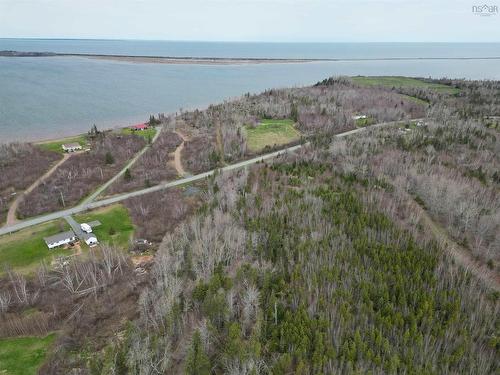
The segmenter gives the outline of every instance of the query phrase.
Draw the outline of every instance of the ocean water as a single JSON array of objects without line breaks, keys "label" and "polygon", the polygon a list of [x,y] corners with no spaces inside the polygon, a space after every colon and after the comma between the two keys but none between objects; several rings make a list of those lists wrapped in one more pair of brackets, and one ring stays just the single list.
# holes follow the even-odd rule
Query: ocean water
[{"label": "ocean water", "polygon": [[[152,114],[202,107],[238,96],[247,92],[256,93],[268,88],[308,85],[330,76],[343,75],[401,75],[427,77],[445,77],[475,79],[500,79],[500,60],[489,59],[461,60],[340,61],[293,64],[225,65],[178,65],[118,62],[76,57],[54,57],[20,58],[0,57],[0,142],[46,139],[86,132],[94,122],[100,128],[123,126],[145,120]],[[0,50],[163,56],[293,58],[358,58],[419,57],[429,58],[444,57],[500,57],[500,44],[390,44],[287,44],[120,41],[72,40],[34,40],[0,39]]]}]

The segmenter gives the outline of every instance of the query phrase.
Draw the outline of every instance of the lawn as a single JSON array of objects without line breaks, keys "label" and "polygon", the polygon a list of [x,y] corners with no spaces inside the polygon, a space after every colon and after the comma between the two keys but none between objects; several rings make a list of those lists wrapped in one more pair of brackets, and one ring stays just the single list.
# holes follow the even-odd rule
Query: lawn
[{"label": "lawn", "polygon": [[63,255],[70,255],[72,251],[57,248],[52,250],[48,249],[43,239],[45,237],[69,230],[69,225],[63,220],[53,221],[28,228],[18,231],[12,234],[7,234],[0,237],[0,266],[1,264],[0,274],[4,272],[4,267],[8,265],[19,272],[28,273],[33,270],[45,259],[49,264],[53,257]]},{"label": "lawn", "polygon": [[0,374],[4,375],[35,375],[38,369],[43,363],[48,352],[56,337],[55,333],[44,337],[22,337],[16,338],[0,339]]},{"label": "lawn", "polygon": [[459,92],[459,89],[447,85],[436,83],[430,83],[419,79],[407,77],[391,76],[372,76],[368,77],[362,76],[356,76],[351,79],[356,83],[361,85],[372,86],[382,86],[391,88],[394,87],[410,87],[425,88],[434,90],[438,92],[450,94],[455,94]]},{"label": "lawn", "polygon": [[255,152],[262,150],[266,146],[284,145],[300,139],[301,133],[296,129],[292,120],[286,119],[282,120],[264,119],[255,127],[246,126],[246,130],[247,146],[250,151]]},{"label": "lawn", "polygon": [[131,238],[134,231],[134,227],[132,223],[127,209],[121,205],[114,205],[105,208],[74,216],[75,220],[80,223],[96,220],[100,221],[101,225],[96,227],[93,230],[97,237],[99,242],[113,244],[117,246],[128,248],[129,240]]},{"label": "lawn", "polygon": [[122,134],[126,134],[128,135],[132,134],[137,135],[142,137],[147,141],[152,140],[157,131],[154,127],[150,127],[146,130],[138,131],[134,131],[129,128],[123,128],[121,131]]},{"label": "lawn", "polygon": [[87,139],[85,135],[81,135],[79,136],[71,137],[50,141],[45,141],[36,144],[42,149],[61,153],[65,152],[62,149],[62,144],[71,143],[79,143],[84,149],[87,144]]}]

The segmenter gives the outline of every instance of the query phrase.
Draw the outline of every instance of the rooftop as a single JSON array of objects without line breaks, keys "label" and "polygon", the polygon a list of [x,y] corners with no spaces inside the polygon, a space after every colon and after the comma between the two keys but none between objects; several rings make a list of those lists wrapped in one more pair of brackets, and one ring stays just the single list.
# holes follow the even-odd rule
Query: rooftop
[{"label": "rooftop", "polygon": [[64,240],[70,239],[77,236],[75,234],[71,229],[71,231],[63,232],[57,234],[52,236],[46,237],[45,236],[44,241],[48,244],[50,244],[58,242]]},{"label": "rooftop", "polygon": [[67,144],[63,144],[62,147],[65,148],[81,148],[82,146],[78,143],[69,143]]},{"label": "rooftop", "polygon": [[131,128],[136,129],[140,129],[147,128],[150,126],[144,123],[141,124],[137,124],[132,126]]}]

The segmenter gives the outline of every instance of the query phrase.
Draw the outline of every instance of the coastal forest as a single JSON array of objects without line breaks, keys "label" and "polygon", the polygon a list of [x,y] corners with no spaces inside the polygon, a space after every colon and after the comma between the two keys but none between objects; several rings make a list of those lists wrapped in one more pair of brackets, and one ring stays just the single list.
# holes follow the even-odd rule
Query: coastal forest
[{"label": "coastal forest", "polygon": [[[41,263],[28,275],[9,267],[0,276],[0,341],[42,336],[51,342],[37,373],[101,375],[318,374],[412,374],[416,375],[499,374],[500,364],[500,81],[433,80],[398,77],[331,77],[307,87],[274,89],[192,111],[183,111],[157,120],[164,128],[156,142],[133,135],[108,135],[96,141],[93,151],[70,158],[57,182],[73,170],[78,175],[88,159],[101,166],[105,181],[143,147],[147,147],[135,165],[110,186],[110,195],[158,184],[176,176],[173,160],[180,158],[187,173],[194,174],[215,169],[214,174],[192,185],[130,198],[123,203],[139,238],[152,239],[147,262],[134,263],[137,251],[126,244],[104,243],[96,250],[71,258],[60,268]],[[19,209],[23,218],[60,209],[50,195],[62,188],[70,202],[77,202],[93,190],[91,185],[72,187],[61,182],[58,190],[42,184],[28,194]],[[37,158],[47,166],[61,158],[33,145],[11,145],[0,148],[7,172],[30,154],[28,147],[37,148]],[[302,145],[299,149],[234,171],[221,171],[221,167],[287,146]],[[29,186],[44,169],[29,170],[19,188]],[[0,191],[8,191],[6,182],[0,177]],[[114,160],[106,164],[108,152]]]}]

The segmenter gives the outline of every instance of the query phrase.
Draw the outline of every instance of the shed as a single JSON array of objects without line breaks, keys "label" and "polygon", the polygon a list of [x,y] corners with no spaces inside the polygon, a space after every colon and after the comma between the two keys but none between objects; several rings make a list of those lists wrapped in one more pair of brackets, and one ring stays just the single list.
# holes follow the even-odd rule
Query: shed
[{"label": "shed", "polygon": [[88,234],[85,234],[83,239],[88,246],[93,247],[97,245],[98,243],[97,237],[92,233]]}]

